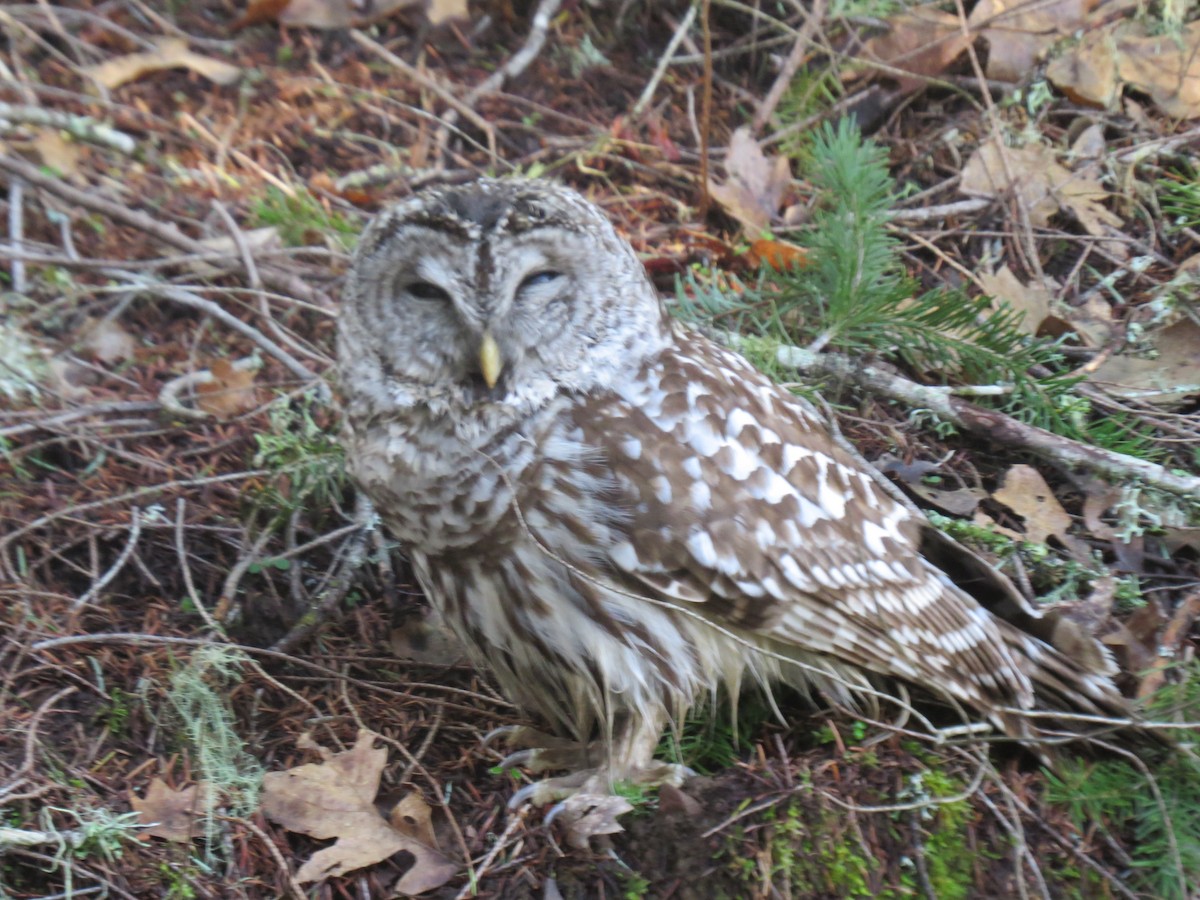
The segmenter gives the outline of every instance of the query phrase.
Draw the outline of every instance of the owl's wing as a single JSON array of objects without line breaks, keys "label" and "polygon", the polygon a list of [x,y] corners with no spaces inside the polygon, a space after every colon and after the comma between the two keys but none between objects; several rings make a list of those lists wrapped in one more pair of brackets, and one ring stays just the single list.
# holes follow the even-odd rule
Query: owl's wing
[{"label": "owl's wing", "polygon": [[683,333],[676,347],[654,358],[633,381],[578,408],[575,418],[588,443],[602,450],[628,514],[619,540],[609,549],[609,565],[650,596],[703,612],[713,622],[811,653],[827,655],[874,672],[914,681],[956,685],[961,698],[1027,706],[1031,701],[1031,684],[999,632],[1002,624],[918,554],[922,519],[887,494],[850,454],[840,447],[810,407],[764,377],[742,358],[697,334]]}]

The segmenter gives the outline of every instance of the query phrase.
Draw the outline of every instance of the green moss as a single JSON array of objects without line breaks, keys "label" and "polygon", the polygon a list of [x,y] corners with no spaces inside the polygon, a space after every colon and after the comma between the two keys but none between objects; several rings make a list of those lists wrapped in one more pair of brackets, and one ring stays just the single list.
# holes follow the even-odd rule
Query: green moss
[{"label": "green moss", "polygon": [[[930,884],[939,900],[958,900],[972,895],[973,855],[968,838],[968,830],[974,819],[975,813],[968,800],[964,798],[939,804],[931,810],[929,833],[924,845],[925,862]],[[931,799],[947,798],[962,793],[964,786],[956,779],[937,769],[929,769],[920,774],[924,788]]]},{"label": "green moss", "polygon": [[361,229],[338,212],[327,209],[321,201],[302,187],[295,187],[291,196],[270,185],[263,196],[253,204],[250,211],[250,222],[253,227],[274,227],[287,246],[303,246],[329,239],[344,249],[349,250]]}]

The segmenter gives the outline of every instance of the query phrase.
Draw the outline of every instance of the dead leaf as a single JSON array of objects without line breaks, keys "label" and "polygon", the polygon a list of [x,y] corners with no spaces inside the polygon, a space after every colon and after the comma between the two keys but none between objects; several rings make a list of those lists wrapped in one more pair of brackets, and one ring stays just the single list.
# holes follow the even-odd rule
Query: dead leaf
[{"label": "dead leaf", "polygon": [[620,816],[632,810],[632,804],[624,798],[614,795],[580,791],[561,802],[557,808],[556,820],[566,825],[567,842],[577,849],[588,850],[590,837],[618,833],[625,829],[616,820]]},{"label": "dead leaf", "polygon": [[928,5],[902,12],[888,19],[889,30],[885,35],[869,39],[864,46],[864,57],[921,77],[908,79],[898,78],[900,90],[907,92],[918,89],[926,85],[926,77],[940,75],[970,44],[972,39],[963,29],[959,19],[956,15],[938,10],[934,5]]},{"label": "dead leaf", "polygon": [[767,228],[779,208],[791,179],[791,174],[788,160],[784,155],[768,159],[755,139],[749,126],[741,126],[733,132],[724,165],[727,175],[725,183],[720,185],[710,181],[709,188],[711,194],[726,210],[729,214],[741,222],[748,236],[756,238]]},{"label": "dead leaf", "polygon": [[760,239],[752,242],[745,255],[750,265],[755,266],[765,264],[778,272],[787,272],[794,269],[807,267],[810,263],[808,252],[805,248],[783,241],[777,240]]},{"label": "dead leaf", "polygon": [[410,836],[435,849],[440,849],[432,824],[432,809],[419,793],[409,792],[392,810],[387,819],[394,829]]},{"label": "dead leaf", "polygon": [[1083,345],[1089,347],[1101,347],[1106,345],[1112,338],[1115,325],[1112,306],[1101,294],[1093,293],[1086,297],[1083,302],[1076,305],[1061,307],[1062,313],[1072,329],[1079,337]]},{"label": "dead leaf", "polygon": [[1030,144],[1020,147],[1004,147],[1000,140],[990,139],[981,144],[963,167],[960,188],[965,195],[992,198],[1013,191],[1027,210],[1031,223],[1037,227],[1045,227],[1059,210],[1070,212],[1088,233],[1097,236],[1107,236],[1107,227],[1121,225],[1121,218],[1101,205],[1110,196],[1090,171],[1072,172],[1057,162],[1054,151],[1043,144]]},{"label": "dead leaf", "polygon": [[34,151],[42,165],[49,167],[76,184],[86,184],[87,180],[80,169],[82,150],[78,143],[65,137],[60,130],[44,128],[37,131],[31,142]]},{"label": "dead leaf", "polygon": [[255,384],[256,373],[253,369],[236,367],[226,359],[217,359],[209,366],[210,379],[196,384],[197,405],[201,410],[222,419],[227,419],[257,407],[260,403],[259,392]]},{"label": "dead leaf", "polygon": [[978,277],[985,292],[997,301],[1001,302],[1021,316],[1016,328],[1030,336],[1037,335],[1043,323],[1050,314],[1051,305],[1057,292],[1048,285],[1023,284],[1005,264],[996,273],[980,273]]},{"label": "dead leaf", "polygon": [[382,20],[401,10],[425,4],[428,21],[434,26],[454,18],[463,18],[468,15],[467,0],[375,0],[366,4],[360,0],[252,0],[245,12],[234,24],[235,29],[272,21],[291,27],[308,27],[326,30],[365,26]]},{"label": "dead leaf", "polygon": [[1185,643],[1194,623],[1200,616],[1200,592],[1193,591],[1180,603],[1170,621],[1156,644],[1160,644],[1167,652],[1153,654],[1152,668],[1139,685],[1137,692],[1138,699],[1149,697],[1165,683],[1167,669],[1171,662],[1182,657],[1181,644]]},{"label": "dead leaf", "polygon": [[1185,317],[1170,325],[1150,331],[1139,344],[1140,355],[1133,350],[1111,356],[1090,374],[1089,380],[1118,396],[1136,399],[1157,405],[1170,406],[1187,398],[1200,395],[1200,325]]},{"label": "dead leaf", "polygon": [[197,818],[202,817],[214,801],[214,793],[209,784],[204,782],[179,790],[169,788],[162,779],[156,777],[149,783],[144,800],[131,793],[130,798],[131,808],[139,814],[139,823],[144,826],[141,834],[179,842],[189,841],[203,833],[203,828],[197,829]]},{"label": "dead leaf", "polygon": [[1001,81],[1019,82],[1036,67],[1048,49],[1060,39],[1073,33],[1084,23],[1086,12],[1095,4],[1094,0],[1040,0],[1034,4],[1026,0],[981,0],[971,12],[968,22],[972,29],[982,34],[988,42],[987,77]]},{"label": "dead leaf", "polygon": [[698,800],[668,782],[661,785],[659,789],[659,803],[658,812],[660,816],[669,816],[675,814],[681,814],[690,819],[696,819],[703,813],[703,807]]},{"label": "dead leaf", "polygon": [[1076,159],[1099,160],[1103,158],[1108,148],[1108,142],[1105,136],[1104,127],[1096,122],[1085,128],[1072,143],[1071,151]]},{"label": "dead leaf", "polygon": [[983,489],[966,487],[948,490],[921,483],[909,485],[912,492],[948,514],[959,516],[970,516],[987,495]]},{"label": "dead leaf", "polygon": [[1150,34],[1146,23],[1139,18],[1114,22],[1086,33],[1077,46],[1050,62],[1046,70],[1046,77],[1073,100],[1111,109],[1125,86],[1147,94],[1169,116],[1186,119],[1200,117],[1200,22],[1191,22],[1176,36]]},{"label": "dead leaf", "polygon": [[1112,306],[1099,294],[1090,294],[1080,305],[1070,306],[1059,299],[1060,287],[1053,279],[1047,278],[1041,286],[1036,283],[1024,284],[1006,265],[996,272],[979,274],[978,278],[985,292],[1022,316],[1017,326],[1022,333],[1058,338],[1073,332],[1084,347],[1104,346],[1113,335]]},{"label": "dead leaf", "polygon": [[365,730],[359,732],[355,746],[318,764],[307,764],[282,772],[267,773],[263,780],[262,811],[267,817],[288,830],[305,834],[320,840],[334,839],[336,843],[315,853],[295,874],[300,883],[315,881],[373,865],[403,850],[414,856],[414,864],[401,880],[410,894],[438,887],[455,875],[459,867],[429,845],[394,828],[379,813],[374,804],[388,752],[372,747],[378,735]]},{"label": "dead leaf", "polygon": [[972,517],[972,524],[985,528],[996,533],[1010,538],[1016,541],[1022,541],[1027,540],[1026,536],[1020,532],[1002,525],[995,521],[991,516],[980,510],[977,510]]},{"label": "dead leaf", "polygon": [[1122,496],[1122,490],[1118,487],[1114,487],[1097,478],[1089,478],[1085,483],[1085,494],[1082,515],[1087,532],[1095,537],[1110,541],[1118,539],[1114,529],[1101,518]]},{"label": "dead leaf", "polygon": [[108,89],[114,89],[150,73],[167,69],[186,68],[219,85],[229,85],[240,79],[241,69],[234,65],[189,51],[185,38],[164,37],[155,41],[156,47],[153,51],[117,57],[96,65],[85,67],[84,72]]},{"label": "dead leaf", "polygon": [[1002,486],[991,496],[1022,518],[1025,531],[1024,539],[1036,543],[1045,543],[1048,537],[1053,536],[1065,545],[1070,539],[1069,531],[1071,520],[1039,472],[1031,466],[1018,464],[1006,471]]},{"label": "dead leaf", "polygon": [[988,496],[984,490],[965,486],[955,489],[939,487],[929,482],[929,477],[940,471],[937,463],[919,460],[908,463],[890,454],[885,453],[875,460],[875,466],[883,473],[893,475],[903,482],[908,490],[947,513],[960,516],[969,516],[974,512],[980,502]]},{"label": "dead leaf", "polygon": [[[1119,670],[1107,645],[1110,637],[1120,629],[1112,627],[1111,611],[1117,580],[1111,575],[1106,575],[1093,581],[1089,595],[1081,599],[1058,603],[1046,610],[1044,618],[1051,628],[1049,643],[1088,672],[1109,677],[1118,674]],[[1101,642],[1096,636],[1105,633],[1105,643]]]},{"label": "dead leaf", "polygon": [[467,0],[430,0],[426,11],[427,17],[431,25],[438,25],[453,19],[468,18],[468,7]]},{"label": "dead leaf", "polygon": [[114,319],[105,318],[85,325],[79,348],[88,353],[99,362],[109,364],[127,361],[133,358],[138,345],[136,339]]}]

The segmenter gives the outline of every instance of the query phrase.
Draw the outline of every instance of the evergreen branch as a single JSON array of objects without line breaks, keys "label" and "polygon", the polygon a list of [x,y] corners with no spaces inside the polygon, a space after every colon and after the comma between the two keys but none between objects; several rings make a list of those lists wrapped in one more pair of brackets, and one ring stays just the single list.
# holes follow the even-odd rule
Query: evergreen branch
[{"label": "evergreen branch", "polygon": [[[924,409],[960,428],[978,433],[999,444],[1027,450],[1055,463],[1088,469],[1118,482],[1138,481],[1192,502],[1200,495],[1200,477],[1180,473],[1146,460],[1080,442],[1021,421],[1000,411],[985,409],[956,396],[953,387],[922,385],[877,365],[870,365],[841,354],[817,353],[796,346],[782,346],[777,349],[777,361],[782,365],[808,375],[830,377],[849,382],[873,394],[903,403],[915,409]],[[740,335],[730,334],[725,336],[735,348],[743,341]]]},{"label": "evergreen branch", "polygon": [[1172,449],[1158,440],[1154,427],[1127,413],[1095,415],[1090,400],[1079,392],[1082,376],[1068,374],[1058,343],[1029,336],[1021,328],[1021,315],[1005,306],[995,310],[989,297],[968,298],[960,291],[937,290],[921,293],[902,267],[898,243],[888,228],[895,198],[883,148],[862,140],[853,126],[843,121],[836,129],[826,125],[816,135],[807,154],[807,172],[820,198],[804,243],[809,248],[811,265],[781,273],[764,267],[751,284],[732,277],[699,278],[693,273],[679,286],[677,314],[696,322],[738,332],[758,343],[741,345],[768,372],[778,367],[778,351],[799,345],[813,352],[827,348],[857,358],[881,357],[895,361],[917,376],[937,372],[936,380],[1005,386],[1006,390],[988,403],[1019,423],[1150,463],[1167,461]]}]

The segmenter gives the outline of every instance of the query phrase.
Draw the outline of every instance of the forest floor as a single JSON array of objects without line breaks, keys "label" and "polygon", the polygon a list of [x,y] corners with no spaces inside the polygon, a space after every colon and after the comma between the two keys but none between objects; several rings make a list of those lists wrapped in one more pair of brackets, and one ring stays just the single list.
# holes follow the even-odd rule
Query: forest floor
[{"label": "forest floor", "polygon": [[[849,115],[882,150],[895,188],[888,232],[911,287],[1007,304],[1024,339],[1057,349],[1036,377],[1058,386],[1040,415],[941,420],[906,394],[780,365],[780,378],[820,383],[846,438],[949,530],[1000,561],[1030,597],[1105,643],[1123,668],[1122,689],[1186,719],[1200,601],[1200,26],[1181,4],[988,0],[904,8],[892,0],[785,2],[322,2],[79,0],[0,7],[0,170],[7,232],[0,258],[0,898],[553,897],[1192,897],[1200,887],[1200,784],[1137,750],[1065,759],[1052,775],[1012,746],[939,745],[928,735],[781,696],[787,727],[747,697],[737,728],[719,712],[685,727],[677,752],[701,774],[679,790],[630,793],[611,808],[545,813],[506,805],[526,775],[496,767],[505,750],[484,736],[527,721],[433,629],[399,548],[360,524],[340,456],[332,345],[340,286],[356,236],[373,212],[423,186],[512,173],[560,178],[602,205],[639,252],[665,295],[745,294],[804,256],[820,199],[808,172],[814,131]],[[1012,388],[924,367],[884,346],[869,351],[909,386],[951,384],[980,409]],[[781,343],[863,354],[795,318]],[[715,322],[724,329],[759,326],[744,314]]]}]

